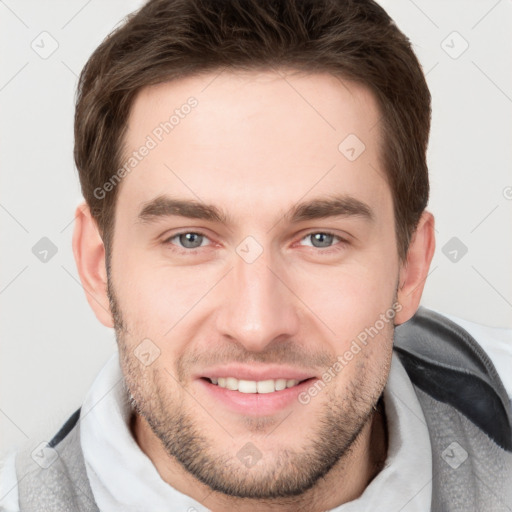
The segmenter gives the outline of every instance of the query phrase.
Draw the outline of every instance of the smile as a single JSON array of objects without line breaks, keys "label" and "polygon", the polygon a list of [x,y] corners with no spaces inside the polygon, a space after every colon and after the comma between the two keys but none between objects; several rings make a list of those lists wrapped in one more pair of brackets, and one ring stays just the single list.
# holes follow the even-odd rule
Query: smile
[{"label": "smile", "polygon": [[265,416],[278,413],[289,407],[303,407],[298,400],[298,396],[318,379],[314,377],[303,379],[305,380],[279,378],[275,379],[255,380],[237,379],[233,377],[203,377],[195,380],[199,387],[201,393],[205,393],[207,397],[205,403],[211,403],[215,410],[219,407],[226,408],[238,414],[245,416]]},{"label": "smile", "polygon": [[276,379],[270,379],[258,381],[250,380],[242,380],[231,377],[221,377],[208,379],[211,383],[225,389],[233,391],[238,391],[242,393],[252,394],[257,393],[261,394],[270,393],[297,386],[299,383],[304,382],[294,379],[286,379],[282,378]]}]

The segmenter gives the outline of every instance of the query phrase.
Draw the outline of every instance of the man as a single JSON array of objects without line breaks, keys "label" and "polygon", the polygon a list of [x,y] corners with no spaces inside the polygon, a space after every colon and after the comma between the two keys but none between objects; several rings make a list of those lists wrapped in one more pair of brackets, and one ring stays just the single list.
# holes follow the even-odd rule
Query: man
[{"label": "man", "polygon": [[101,372],[81,406],[42,452],[42,463],[21,452],[15,460],[19,510],[241,510],[337,511],[372,510],[509,510],[512,460],[511,410],[506,391],[489,358],[468,333],[444,317],[418,308],[435,246],[433,214],[427,212],[428,178],[425,155],[430,125],[430,97],[420,66],[406,38],[374,2],[156,0],[148,3],[102,43],[81,73],[75,123],[75,156],[85,201],[77,210],[73,247],[79,273],[91,307],[102,324],[115,328],[119,352]]}]

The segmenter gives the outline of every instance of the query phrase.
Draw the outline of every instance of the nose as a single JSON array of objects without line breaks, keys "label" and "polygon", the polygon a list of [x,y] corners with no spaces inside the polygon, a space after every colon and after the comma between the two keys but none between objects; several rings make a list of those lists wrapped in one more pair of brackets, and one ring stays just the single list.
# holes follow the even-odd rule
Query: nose
[{"label": "nose", "polygon": [[235,340],[242,345],[249,351],[262,351],[271,343],[279,338],[283,340],[294,336],[298,333],[299,321],[297,306],[297,299],[287,285],[286,272],[275,263],[271,264],[271,259],[265,252],[255,261],[250,264],[236,254],[234,258],[234,267],[223,284],[222,302],[217,319],[217,326],[219,334]]}]

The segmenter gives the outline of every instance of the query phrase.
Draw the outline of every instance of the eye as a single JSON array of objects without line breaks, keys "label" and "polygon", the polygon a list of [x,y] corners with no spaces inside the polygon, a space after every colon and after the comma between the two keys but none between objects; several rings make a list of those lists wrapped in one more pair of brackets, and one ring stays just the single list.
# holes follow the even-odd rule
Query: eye
[{"label": "eye", "polygon": [[182,232],[174,235],[166,239],[164,243],[169,243],[185,249],[194,249],[203,246],[209,245],[209,241],[207,237],[201,233],[193,232]]},{"label": "eye", "polygon": [[300,241],[302,242],[307,241],[311,242],[304,244],[317,248],[327,248],[340,241],[344,241],[341,238],[331,233],[325,232],[315,232],[307,235]]}]

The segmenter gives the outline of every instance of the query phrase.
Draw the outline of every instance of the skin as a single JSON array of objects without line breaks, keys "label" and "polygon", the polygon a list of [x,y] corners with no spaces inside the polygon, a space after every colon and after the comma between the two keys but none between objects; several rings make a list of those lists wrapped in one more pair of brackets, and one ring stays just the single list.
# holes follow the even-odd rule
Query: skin
[{"label": "skin", "polygon": [[[115,327],[121,364],[134,410],[131,430],[141,449],[148,455],[164,481],[213,510],[266,511],[324,511],[357,498],[380,470],[387,453],[385,416],[375,408],[388,377],[394,328],[391,321],[306,405],[296,402],[270,415],[242,415],[211,399],[195,377],[216,363],[285,364],[319,375],[350,348],[352,340],[398,302],[395,325],[405,322],[416,312],[435,247],[433,215],[424,212],[403,263],[399,259],[395,234],[392,197],[380,159],[379,110],[374,96],[364,87],[324,74],[281,72],[225,72],[192,77],[142,89],[132,107],[124,144],[127,154],[139,147],[156,126],[193,95],[199,103],[122,181],[117,198],[110,275],[106,271],[104,246],[96,224],[85,203],[77,208],[73,247],[81,280],[96,316],[106,327]],[[161,195],[214,205],[228,215],[230,224],[175,215],[143,221],[137,217],[145,204]],[[351,196],[372,208],[372,221],[361,215],[344,215],[292,222],[284,215],[298,203],[336,195]],[[367,148],[355,161],[349,161],[337,148],[346,135],[355,133]],[[142,365],[133,352],[144,338],[161,351],[151,366]],[[256,240],[263,252],[249,264],[235,250],[248,235]],[[258,448],[262,458],[252,467],[246,467],[236,455],[248,441]],[[193,250],[182,247],[176,233],[203,233],[202,246]],[[312,233],[334,232],[331,246],[315,247]]]}]

